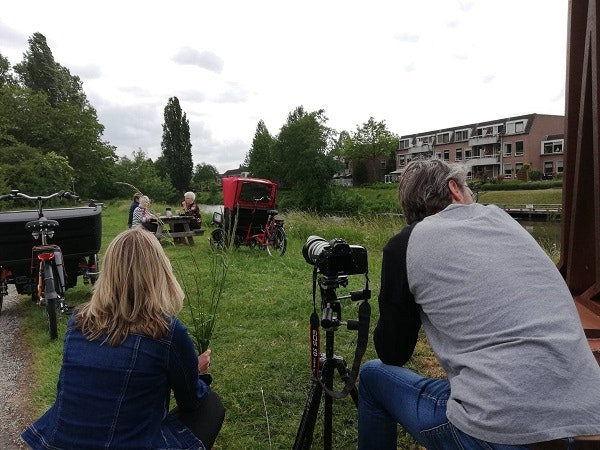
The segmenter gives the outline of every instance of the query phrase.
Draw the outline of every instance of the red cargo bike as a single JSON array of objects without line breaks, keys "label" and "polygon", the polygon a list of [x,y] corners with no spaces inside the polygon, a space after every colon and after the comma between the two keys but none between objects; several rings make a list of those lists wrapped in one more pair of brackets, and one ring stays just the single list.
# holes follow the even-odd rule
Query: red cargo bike
[{"label": "red cargo bike", "polygon": [[273,250],[283,256],[287,246],[287,238],[284,228],[284,221],[275,217],[279,213],[275,208],[277,186],[274,182],[265,179],[241,177],[230,177],[222,179],[224,206],[224,213],[214,212],[213,217],[213,224],[217,226],[209,238],[211,246],[222,246],[232,244],[236,246],[242,245],[263,248],[271,255]]}]

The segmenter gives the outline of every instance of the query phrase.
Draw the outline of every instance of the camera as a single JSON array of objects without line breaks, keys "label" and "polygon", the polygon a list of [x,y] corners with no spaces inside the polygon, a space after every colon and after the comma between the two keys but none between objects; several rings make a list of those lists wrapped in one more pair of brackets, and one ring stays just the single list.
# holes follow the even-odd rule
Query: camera
[{"label": "camera", "polygon": [[306,262],[317,267],[318,271],[325,276],[329,277],[367,273],[368,269],[367,251],[364,247],[356,245],[349,245],[344,239],[336,238],[328,241],[321,237],[317,236],[309,236],[303,247],[302,252]]}]

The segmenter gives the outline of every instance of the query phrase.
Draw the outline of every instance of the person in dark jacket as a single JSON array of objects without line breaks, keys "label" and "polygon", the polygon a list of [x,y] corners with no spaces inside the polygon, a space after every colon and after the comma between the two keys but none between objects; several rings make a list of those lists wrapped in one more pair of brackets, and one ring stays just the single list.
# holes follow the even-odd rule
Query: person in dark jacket
[{"label": "person in dark jacket", "polygon": [[[155,450],[192,449],[211,449],[224,420],[225,410],[218,395],[208,387],[212,377],[207,373],[210,363],[210,350],[198,355],[184,325],[176,317],[183,304],[184,294],[173,273],[171,265],[158,240],[140,226],[121,233],[110,244],[105,253],[103,268],[95,285],[91,300],[79,306],[68,323],[64,342],[63,359],[58,382],[56,402],[45,414],[22,433],[22,439],[34,449],[72,450],[89,449],[151,449]],[[177,407],[169,411],[171,392]]]},{"label": "person in dark jacket", "polygon": [[132,202],[129,209],[128,220],[128,228],[131,228],[132,226],[133,217],[134,211],[139,205],[139,200],[142,195],[141,193],[137,192],[133,195],[133,197]]}]

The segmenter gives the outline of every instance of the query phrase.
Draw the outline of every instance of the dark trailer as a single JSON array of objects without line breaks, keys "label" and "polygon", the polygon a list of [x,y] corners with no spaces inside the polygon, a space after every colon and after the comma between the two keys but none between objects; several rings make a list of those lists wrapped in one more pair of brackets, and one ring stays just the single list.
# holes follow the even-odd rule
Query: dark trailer
[{"label": "dark trailer", "polygon": [[[91,260],[95,262],[101,246],[102,228],[101,214],[102,210],[102,204],[92,205],[83,207],[44,209],[44,216],[48,219],[57,220],[59,225],[51,242],[61,247],[63,255],[66,274],[66,289],[76,285],[78,276],[81,272],[82,266],[87,267]],[[38,210],[33,210],[0,212],[0,267],[9,272],[11,283],[15,283],[18,294],[28,294],[33,292],[37,281],[36,274],[32,273],[32,248],[38,243],[25,228],[26,222],[38,219]]]}]

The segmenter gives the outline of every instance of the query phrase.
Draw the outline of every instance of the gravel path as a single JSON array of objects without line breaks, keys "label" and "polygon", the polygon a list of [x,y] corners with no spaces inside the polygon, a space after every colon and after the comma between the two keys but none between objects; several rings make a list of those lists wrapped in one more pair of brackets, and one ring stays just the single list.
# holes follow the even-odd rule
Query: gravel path
[{"label": "gravel path", "polygon": [[19,435],[29,424],[32,420],[31,406],[30,402],[33,379],[29,366],[30,352],[26,345],[20,338],[22,334],[18,306],[19,298],[13,285],[9,285],[9,295],[4,298],[3,306],[0,315],[0,449],[12,450],[29,448],[20,439]]}]

